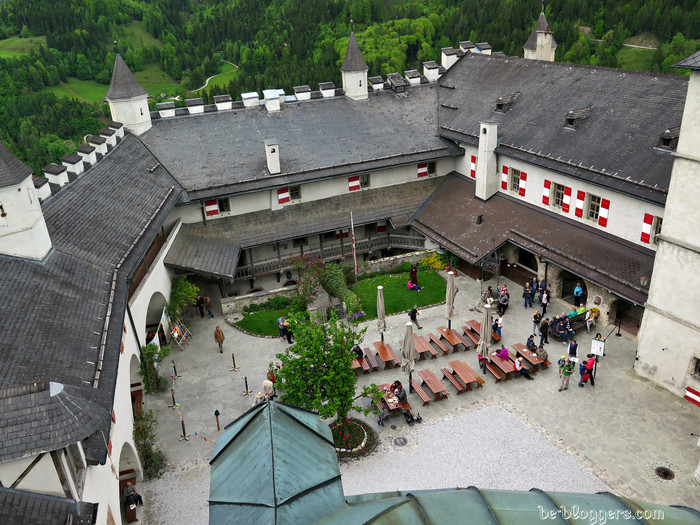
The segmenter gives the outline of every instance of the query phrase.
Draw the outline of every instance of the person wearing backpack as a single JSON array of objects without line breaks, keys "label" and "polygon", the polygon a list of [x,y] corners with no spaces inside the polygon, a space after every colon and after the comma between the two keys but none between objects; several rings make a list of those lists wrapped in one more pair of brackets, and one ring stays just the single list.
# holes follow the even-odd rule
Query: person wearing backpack
[{"label": "person wearing backpack", "polygon": [[533,333],[537,335],[540,335],[539,330],[540,324],[542,320],[542,316],[539,311],[536,311],[534,315],[532,320],[533,322]]},{"label": "person wearing backpack", "polygon": [[585,361],[583,361],[579,364],[580,382],[579,380],[578,386],[582,388],[584,387],[584,383],[587,382],[590,377],[587,370]]}]

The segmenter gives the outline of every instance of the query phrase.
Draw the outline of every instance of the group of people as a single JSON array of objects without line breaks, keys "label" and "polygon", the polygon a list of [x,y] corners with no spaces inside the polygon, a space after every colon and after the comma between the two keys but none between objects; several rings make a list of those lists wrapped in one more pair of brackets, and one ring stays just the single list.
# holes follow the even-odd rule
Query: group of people
[{"label": "group of people", "polygon": [[284,342],[286,338],[288,344],[293,344],[293,333],[290,328],[290,324],[285,316],[280,316],[282,317],[277,318],[276,322],[279,330],[280,338]]},{"label": "group of people", "polygon": [[196,301],[196,305],[200,314],[201,318],[205,318],[205,309],[211,319],[213,319],[214,315],[211,309],[211,299],[206,295],[202,296],[198,294]]},{"label": "group of people", "polygon": [[[398,402],[402,405],[408,402],[406,391],[399,380],[395,380],[389,387],[389,391],[397,398]],[[389,414],[389,409],[384,400],[380,399],[377,405],[379,410],[378,419],[377,423],[384,427],[384,423]]]},{"label": "group of people", "polygon": [[[559,374],[561,381],[558,391],[567,390],[569,385],[569,380],[575,369],[575,359],[570,355],[562,355],[558,362],[559,368]],[[594,374],[594,369],[597,359],[594,354],[590,353],[586,355],[586,360],[582,360],[579,365],[580,380],[578,386],[583,388],[586,382],[590,381],[591,386],[595,385]],[[597,334],[597,339],[601,334]]]},{"label": "group of people", "polygon": [[417,278],[417,270],[418,272],[417,266],[413,265],[409,273],[409,279],[407,285],[408,290],[415,291],[419,293],[424,287],[418,285]]},{"label": "group of people", "polygon": [[543,278],[538,279],[535,277],[530,281],[526,282],[523,288],[522,297],[524,301],[524,308],[532,307],[536,296],[545,315],[546,309],[550,301],[547,283]]},{"label": "group of people", "polygon": [[258,392],[254,401],[253,402],[253,407],[264,402],[272,400],[276,397],[275,378],[276,371],[281,369],[281,363],[274,364],[270,363],[266,378],[262,383],[262,391]]}]

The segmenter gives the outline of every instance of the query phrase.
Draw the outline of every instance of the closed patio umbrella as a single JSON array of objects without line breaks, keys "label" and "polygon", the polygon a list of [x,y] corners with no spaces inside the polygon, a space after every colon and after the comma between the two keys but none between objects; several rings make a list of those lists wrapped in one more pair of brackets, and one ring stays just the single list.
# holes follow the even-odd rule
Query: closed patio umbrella
[{"label": "closed patio umbrella", "polygon": [[451,321],[454,315],[454,305],[455,291],[454,272],[448,272],[448,277],[446,291],[446,317],[448,321],[448,328],[451,329]]},{"label": "closed patio umbrella", "polygon": [[402,346],[402,371],[409,373],[409,392],[412,392],[411,382],[412,378],[412,370],[413,372],[416,357],[416,353],[413,338],[413,332],[412,327],[413,323],[409,321],[406,324],[406,329]]},{"label": "closed patio umbrella", "polygon": [[481,323],[480,338],[476,346],[477,353],[484,356],[483,365],[483,372],[485,373],[486,365],[485,367],[486,356],[488,355],[490,346],[491,326],[491,312],[492,306],[489,304],[483,304],[484,310]]},{"label": "closed patio umbrella", "polygon": [[384,302],[383,290],[383,286],[377,286],[377,327],[381,337],[381,341],[384,341],[384,333],[386,330],[385,309]]}]

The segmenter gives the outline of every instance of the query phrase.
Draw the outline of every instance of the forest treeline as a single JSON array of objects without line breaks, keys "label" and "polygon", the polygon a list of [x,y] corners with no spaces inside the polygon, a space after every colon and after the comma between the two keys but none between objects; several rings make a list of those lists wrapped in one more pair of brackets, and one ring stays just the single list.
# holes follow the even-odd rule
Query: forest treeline
[{"label": "forest treeline", "polygon": [[[474,42],[488,41],[495,50],[519,56],[542,7],[540,0],[249,0],[9,0],[0,5],[0,38],[46,35],[46,47],[22,57],[0,59],[0,136],[19,157],[38,170],[61,149],[52,136],[75,140],[98,124],[87,124],[105,109],[72,101],[68,103],[41,91],[70,77],[109,83],[115,54],[114,40],[129,66],[135,71],[154,61],[175,80],[181,81],[181,92],[203,85],[207,76],[217,73],[222,59],[238,65],[239,73],[226,87],[214,87],[201,94],[209,101],[213,95],[228,92],[236,99],[241,92],[277,87],[289,92],[294,85],[331,81],[340,86],[340,71],[350,30],[354,29],[371,76],[421,67],[423,60],[440,60],[440,49],[468,39]],[[700,36],[700,0],[610,0],[550,0],[544,10],[558,44],[556,60],[616,67],[616,54],[627,37],[647,32],[662,43],[654,56],[652,69],[671,73],[671,65],[696,50]],[[146,47],[123,31],[131,21],[143,21],[147,31],[163,45]],[[72,125],[56,125],[53,119],[44,119],[20,109],[20,101],[29,108],[58,107]],[[27,147],[36,137],[43,146]]]}]

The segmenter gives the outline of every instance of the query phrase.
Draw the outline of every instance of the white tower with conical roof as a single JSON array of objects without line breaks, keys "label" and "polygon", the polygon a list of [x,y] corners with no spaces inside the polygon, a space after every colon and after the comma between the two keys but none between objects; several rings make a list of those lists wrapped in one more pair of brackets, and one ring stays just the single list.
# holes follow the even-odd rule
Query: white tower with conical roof
[{"label": "white tower with conical roof", "polygon": [[553,62],[557,45],[545,16],[545,12],[541,12],[535,26],[532,31],[527,41],[523,47],[525,59],[531,59],[548,61]]},{"label": "white tower with conical roof", "polygon": [[109,104],[112,117],[112,120],[123,123],[125,130],[139,136],[151,127],[151,119],[147,101],[148,93],[137,81],[120,54],[116,54],[115,61],[111,83],[105,97]]},{"label": "white tower with conical roof", "polygon": [[341,68],[343,89],[346,96],[352,100],[358,101],[368,99],[367,79],[368,71],[368,67],[363,58],[353,31],[351,32],[346,55],[345,60]]},{"label": "white tower with conical roof", "polygon": [[33,259],[42,259],[49,251],[52,245],[44,219],[40,203],[35,190],[32,179],[32,169],[14,156],[0,140],[0,254]]}]

